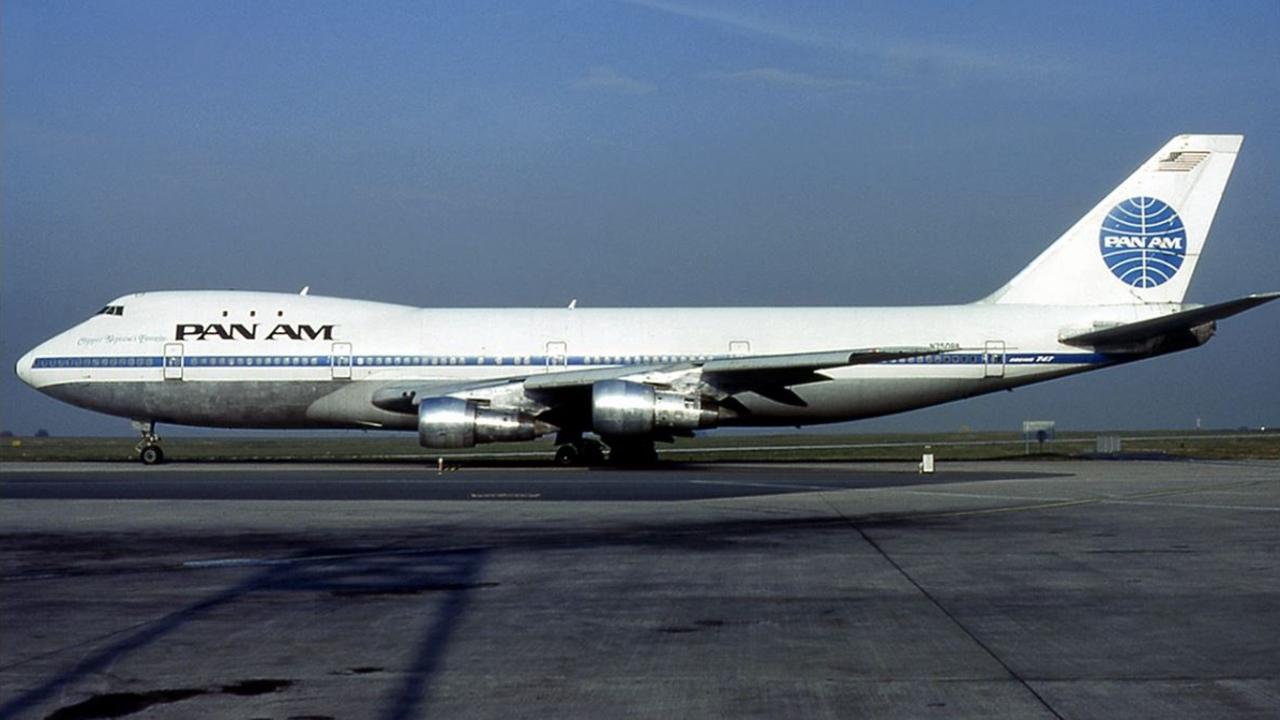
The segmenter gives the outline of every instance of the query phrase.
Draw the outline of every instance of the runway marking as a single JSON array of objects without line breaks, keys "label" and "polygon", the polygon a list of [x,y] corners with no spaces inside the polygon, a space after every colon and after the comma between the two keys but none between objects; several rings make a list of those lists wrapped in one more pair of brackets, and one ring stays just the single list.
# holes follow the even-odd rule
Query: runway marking
[{"label": "runway marking", "polygon": [[283,565],[291,564],[291,560],[275,559],[231,558],[189,561],[181,563],[182,567],[191,568],[210,568]]},{"label": "runway marking", "polygon": [[[1208,504],[1143,502],[1143,498],[1166,497],[1179,495],[1211,492],[1255,485],[1264,481],[1254,480],[1247,480],[1217,485],[1204,485],[1188,488],[1179,488],[1141,493],[1128,496],[1104,496],[993,508],[922,514],[913,517],[953,517],[1044,510],[1048,510],[1094,504],[1128,504],[1191,508],[1257,510],[1269,512],[1280,512],[1280,508],[1220,505]],[[991,499],[1013,498],[1016,496],[991,496]],[[927,493],[931,491],[905,490],[902,492]],[[934,494],[954,494],[935,490]],[[893,488],[883,488],[887,491]]]},{"label": "runway marking", "polygon": [[[1023,500],[1036,502],[1037,501],[1064,502],[1075,500],[1075,498],[1068,498],[1033,496],[1023,496],[975,493],[917,490],[904,489],[899,491],[910,494],[952,497],[964,497],[984,499]],[[890,491],[895,488],[881,488],[881,490]]]},{"label": "runway marking", "polygon": [[[795,516],[799,510],[788,508],[784,509],[743,505],[729,505],[715,504],[722,502],[724,498],[716,498],[696,502],[706,503],[705,507],[721,511],[738,513]],[[751,496],[752,499],[763,498],[771,498],[777,496]]]},{"label": "runway marking", "polygon": [[1135,505],[1177,508],[1190,508],[1271,512],[1280,512],[1280,507],[1231,505],[1221,504],[1191,503],[1176,503],[1130,500],[1103,500],[1103,504]]},{"label": "runway marking", "polygon": [[1098,504],[1103,502],[1103,498],[1086,498],[1088,499],[1073,500],[1006,507],[934,513],[929,513],[912,517],[953,517],[1015,512],[1041,510],[1046,510],[1092,504]]},{"label": "runway marking", "polygon": [[469,499],[482,500],[512,500],[510,499],[523,500],[540,499],[543,497],[542,493],[530,492],[473,492],[468,495]]},{"label": "runway marking", "polygon": [[1142,499],[1156,497],[1163,497],[1212,491],[1229,490],[1257,485],[1263,480],[1250,479],[1220,484],[1166,489],[1121,496],[1107,496],[1107,500],[1125,500]]},{"label": "runway marking", "polygon": [[840,491],[854,489],[838,486],[824,486],[793,484],[774,483],[704,480],[687,480],[688,484],[697,484],[731,486],[752,487],[775,489],[794,489],[824,491]]}]

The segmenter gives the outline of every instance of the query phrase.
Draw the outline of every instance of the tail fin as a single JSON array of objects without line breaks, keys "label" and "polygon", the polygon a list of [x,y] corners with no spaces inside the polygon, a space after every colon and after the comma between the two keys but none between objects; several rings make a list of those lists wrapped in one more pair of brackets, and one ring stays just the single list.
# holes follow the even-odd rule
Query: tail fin
[{"label": "tail fin", "polygon": [[1007,304],[1092,305],[1182,302],[1243,139],[1241,135],[1179,135],[1172,139],[1014,278],[981,302]]}]

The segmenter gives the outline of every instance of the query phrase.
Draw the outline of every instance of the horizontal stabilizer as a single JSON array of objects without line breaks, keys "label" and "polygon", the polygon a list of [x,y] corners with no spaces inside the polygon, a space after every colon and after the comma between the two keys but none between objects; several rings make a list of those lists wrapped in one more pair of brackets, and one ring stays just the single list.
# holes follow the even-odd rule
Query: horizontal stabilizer
[{"label": "horizontal stabilizer", "polygon": [[1233,300],[1174,313],[1156,318],[1077,334],[1061,338],[1061,342],[1077,346],[1114,347],[1136,345],[1175,333],[1188,331],[1211,322],[1229,317],[1279,298],[1280,292],[1270,292],[1251,295]]}]

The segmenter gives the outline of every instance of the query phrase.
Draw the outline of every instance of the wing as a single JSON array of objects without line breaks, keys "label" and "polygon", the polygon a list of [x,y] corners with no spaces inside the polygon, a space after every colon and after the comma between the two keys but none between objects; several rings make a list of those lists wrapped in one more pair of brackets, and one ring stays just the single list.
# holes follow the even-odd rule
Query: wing
[{"label": "wing", "polygon": [[1060,338],[1063,343],[1080,346],[1091,346],[1098,349],[1118,352],[1143,350],[1167,341],[1176,341],[1183,336],[1189,339],[1199,338],[1198,344],[1206,340],[1213,330],[1212,323],[1280,298],[1280,292],[1255,294],[1229,301],[1178,312],[1152,319],[1073,334]]},{"label": "wing", "polygon": [[828,379],[821,372],[828,369],[865,364],[871,364],[904,358],[935,354],[941,351],[925,347],[891,347],[743,357],[711,360],[701,366],[702,380],[712,386],[732,393],[757,387],[768,388],[803,384]]},{"label": "wing", "polygon": [[646,377],[656,380],[655,384],[671,384],[662,380],[660,376],[698,374],[700,381],[719,387],[760,385],[767,386],[802,384],[827,379],[819,373],[824,369],[879,362],[940,352],[926,347],[897,347],[735,357],[640,367],[619,367],[555,373],[525,378],[525,389],[532,392],[544,392],[590,385],[601,380]]},{"label": "wing", "polygon": [[825,380],[824,370],[933,354],[941,351],[925,347],[888,347],[735,357],[661,364],[621,366],[557,372],[461,383],[431,383],[417,382],[397,383],[378,390],[373,397],[374,404],[383,409],[399,412],[413,412],[423,397],[458,397],[540,413],[587,398],[594,383],[606,380],[628,380],[667,389],[722,397],[747,390],[768,391],[777,388]]}]

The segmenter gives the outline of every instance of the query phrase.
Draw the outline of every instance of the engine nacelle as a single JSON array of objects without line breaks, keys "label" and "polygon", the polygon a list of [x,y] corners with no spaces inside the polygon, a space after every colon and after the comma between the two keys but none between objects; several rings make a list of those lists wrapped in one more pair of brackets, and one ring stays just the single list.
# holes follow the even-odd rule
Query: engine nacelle
[{"label": "engine nacelle", "polygon": [[480,443],[529,440],[555,430],[553,426],[512,410],[491,409],[461,398],[436,397],[422,399],[418,411],[418,429],[420,445],[430,448],[468,448]]},{"label": "engine nacelle", "polygon": [[650,385],[620,380],[605,380],[594,383],[592,389],[592,430],[603,436],[643,435],[665,430],[690,430],[713,427],[718,423],[719,413],[717,408],[698,397],[658,390]]}]

